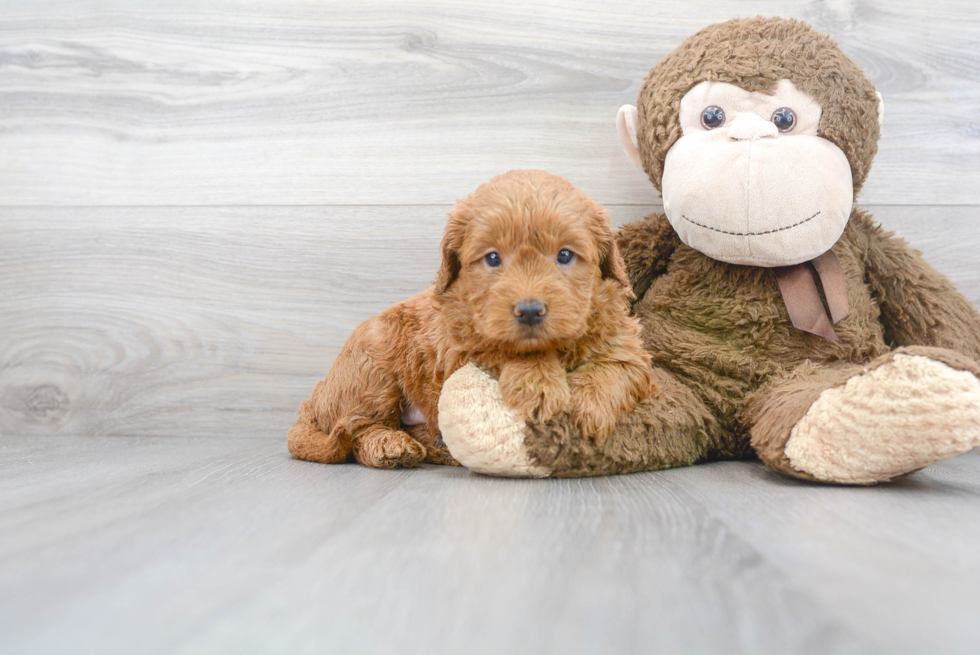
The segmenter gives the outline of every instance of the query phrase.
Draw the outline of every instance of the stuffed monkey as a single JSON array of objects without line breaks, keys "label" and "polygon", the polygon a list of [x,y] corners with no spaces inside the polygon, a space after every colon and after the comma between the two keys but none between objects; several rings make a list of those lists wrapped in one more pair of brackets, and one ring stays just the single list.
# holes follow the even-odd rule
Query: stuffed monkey
[{"label": "stuffed monkey", "polygon": [[521,423],[501,401],[494,377],[470,364],[445,383],[439,403],[439,427],[453,457],[477,472],[515,476],[588,476],[677,467],[704,461],[757,456],[772,469],[797,478],[841,484],[877,484],[966,452],[980,444],[980,314],[943,276],[851,202],[867,177],[880,136],[881,105],[872,83],[830,38],[795,20],[762,17],[715,24],[694,35],[650,70],[635,107],[623,107],[618,122],[625,148],[662,194],[665,213],[623,226],[617,238],[637,300],[634,305],[659,392],[641,404],[602,443],[580,433],[564,415],[546,423]]}]

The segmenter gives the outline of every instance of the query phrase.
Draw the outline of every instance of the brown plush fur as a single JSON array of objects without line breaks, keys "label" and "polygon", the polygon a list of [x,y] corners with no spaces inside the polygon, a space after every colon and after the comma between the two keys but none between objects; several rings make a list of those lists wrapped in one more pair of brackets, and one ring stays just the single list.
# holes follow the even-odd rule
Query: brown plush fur
[{"label": "brown plush fur", "polygon": [[[457,204],[449,217],[442,244],[443,260],[434,287],[361,324],[350,337],[326,378],[317,385],[289,433],[288,444],[293,457],[327,463],[355,460],[372,467],[412,466],[422,461],[454,463],[438,438],[437,403],[444,380],[469,360],[498,372],[503,399],[527,418],[545,422],[565,411],[577,429],[601,444],[622,417],[652,390],[648,355],[641,347],[638,321],[627,313],[632,294],[605,211],[564,179],[539,171],[514,171],[497,177]],[[531,327],[516,320],[515,304],[530,299],[545,303],[542,323]],[[408,407],[420,408],[425,424],[409,427],[400,424]],[[576,254],[571,264],[559,265],[555,258],[563,247]],[[499,253],[503,264],[492,268],[484,258],[490,252]]]},{"label": "brown plush fur", "polygon": [[[671,237],[662,238],[670,229],[665,216],[657,215],[625,227],[619,236],[631,279],[651,278],[647,291],[634,307],[643,327],[644,345],[653,357],[658,394],[642,402],[601,448],[582,441],[573,426],[559,418],[545,424],[529,424],[525,442],[532,460],[552,469],[556,477],[611,474],[683,466],[703,461],[746,457],[754,452],[776,470],[799,477],[811,477],[790,467],[782,451],[793,426],[823,390],[843,383],[851,376],[889,360],[897,346],[943,346],[939,348],[902,348],[902,352],[926,355],[959,370],[980,371],[980,317],[974,307],[905,243],[875,225],[868,214],[856,209],[841,239],[833,248],[845,270],[851,313],[837,325],[838,343],[794,329],[788,317],[772,269],[725,264],[704,256]],[[906,280],[899,293],[890,280]]]},{"label": "brown plush fur", "polygon": [[[810,475],[792,468],[783,451],[792,429],[821,392],[889,359],[899,347],[929,346],[901,351],[933,358],[956,369],[976,372],[980,351],[980,314],[953,286],[901,240],[882,230],[867,213],[855,208],[840,240],[832,247],[845,272],[850,312],[835,328],[840,341],[833,341],[793,328],[772,269],[728,264],[711,259],[683,244],[663,214],[621,228],[618,241],[637,300],[633,308],[643,327],[643,343],[652,358],[660,393],[642,402],[603,445],[582,441],[573,425],[562,417],[528,425],[524,438],[531,460],[562,476],[596,475],[688,465],[700,461],[758,454],[772,469],[809,479]],[[659,189],[666,153],[681,134],[677,116],[681,97],[696,84],[707,79],[731,83],[751,91],[773,89],[780,78],[787,78],[822,104],[821,135],[841,147],[851,164],[855,191],[859,189],[870,167],[878,140],[877,101],[872,84],[829,38],[794,20],[757,18],[714,25],[693,36],[652,70],[638,98],[641,158],[652,181]]]}]

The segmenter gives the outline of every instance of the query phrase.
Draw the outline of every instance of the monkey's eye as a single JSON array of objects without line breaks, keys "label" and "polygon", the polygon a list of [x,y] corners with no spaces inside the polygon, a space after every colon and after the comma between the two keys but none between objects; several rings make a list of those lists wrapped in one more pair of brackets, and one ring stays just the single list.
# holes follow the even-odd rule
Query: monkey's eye
[{"label": "monkey's eye", "polygon": [[718,106],[711,105],[703,110],[701,116],[701,124],[705,129],[709,130],[717,128],[723,125],[726,117],[723,109]]},{"label": "monkey's eye", "polygon": [[558,253],[556,260],[558,264],[563,265],[570,264],[574,260],[575,256],[570,250],[566,249],[561,249]]},{"label": "monkey's eye", "polygon": [[487,266],[493,268],[498,267],[502,264],[502,260],[498,252],[490,252],[483,258]]},{"label": "monkey's eye", "polygon": [[795,127],[797,120],[795,112],[790,108],[784,107],[776,110],[772,115],[771,120],[776,126],[779,132],[789,132]]}]

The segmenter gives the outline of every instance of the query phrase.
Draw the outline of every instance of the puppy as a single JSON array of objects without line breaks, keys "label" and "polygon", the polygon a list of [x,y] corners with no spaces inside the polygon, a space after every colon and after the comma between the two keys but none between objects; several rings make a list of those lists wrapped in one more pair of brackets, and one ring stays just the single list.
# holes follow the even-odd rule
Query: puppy
[{"label": "puppy", "polygon": [[449,217],[442,242],[442,263],[433,287],[358,325],[325,378],[300,407],[298,419],[288,435],[288,448],[295,458],[327,463],[355,461],[375,468],[411,467],[422,461],[455,464],[439,437],[437,418],[439,394],[446,378],[469,360],[497,373],[503,400],[523,418],[544,422],[567,411],[583,433],[601,445],[619,420],[652,390],[649,356],[641,346],[639,321],[627,314],[632,292],[605,211],[564,179],[542,171],[512,171],[496,177],[456,204]]}]

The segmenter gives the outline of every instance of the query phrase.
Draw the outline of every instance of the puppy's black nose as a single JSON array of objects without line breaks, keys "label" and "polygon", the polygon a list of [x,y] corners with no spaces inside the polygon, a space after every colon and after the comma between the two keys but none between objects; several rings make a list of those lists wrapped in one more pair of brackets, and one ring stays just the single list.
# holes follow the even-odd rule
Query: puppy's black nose
[{"label": "puppy's black nose", "polygon": [[518,321],[523,324],[530,326],[535,325],[543,321],[546,311],[546,307],[543,302],[535,300],[523,300],[515,303],[513,311]]}]

